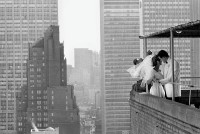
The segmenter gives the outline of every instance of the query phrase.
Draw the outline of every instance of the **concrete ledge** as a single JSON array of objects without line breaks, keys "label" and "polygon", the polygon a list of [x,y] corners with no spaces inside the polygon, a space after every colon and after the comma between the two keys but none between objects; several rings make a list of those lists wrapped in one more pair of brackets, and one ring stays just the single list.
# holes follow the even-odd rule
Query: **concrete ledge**
[{"label": "concrete ledge", "polygon": [[[132,116],[136,117],[143,118],[144,117],[138,117],[142,115],[132,115],[140,111],[143,115],[142,116],[146,116],[146,118],[151,118],[151,120],[153,120],[157,122],[165,122],[165,119],[167,125],[171,124],[172,125],[173,123],[175,129],[173,130],[179,131],[178,129],[176,130],[176,127],[179,127],[183,132],[185,131],[194,133],[196,132],[200,132],[200,110],[197,109],[183,104],[162,98],[150,95],[151,94],[140,94],[136,92],[132,91],[130,96],[130,100],[131,110]],[[149,117],[148,114],[155,115],[156,119]],[[143,124],[147,122],[144,121],[139,119]],[[131,117],[131,120],[136,120],[132,118],[133,117]],[[156,127],[158,127],[159,123],[158,124]],[[142,134],[142,130],[140,133]],[[193,129],[195,130],[190,130]],[[133,133],[136,134],[138,133]]]}]

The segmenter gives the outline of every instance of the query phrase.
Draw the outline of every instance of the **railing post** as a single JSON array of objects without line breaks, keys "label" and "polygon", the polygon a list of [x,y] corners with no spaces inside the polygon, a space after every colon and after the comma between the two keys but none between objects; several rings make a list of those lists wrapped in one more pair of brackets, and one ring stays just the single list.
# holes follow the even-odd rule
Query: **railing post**
[{"label": "railing post", "polygon": [[174,102],[175,98],[175,91],[174,78],[174,39],[173,32],[173,28],[170,28],[170,48],[171,60],[172,64],[171,62],[172,66],[172,82],[173,88],[172,99]]},{"label": "railing post", "polygon": [[191,89],[190,87],[189,94],[189,105],[190,107],[191,99]]},{"label": "railing post", "polygon": [[147,55],[147,38],[144,37],[144,45],[143,49],[144,49],[143,53],[143,57],[144,59]]},{"label": "railing post", "polygon": [[148,88],[148,84],[146,83],[145,85],[146,89],[146,93],[149,93]]},{"label": "railing post", "polygon": [[[144,38],[144,45],[143,49],[144,49],[143,53],[143,57],[144,59],[147,55],[147,38]],[[148,84],[147,83],[145,84],[146,88],[146,93],[148,93]]]}]

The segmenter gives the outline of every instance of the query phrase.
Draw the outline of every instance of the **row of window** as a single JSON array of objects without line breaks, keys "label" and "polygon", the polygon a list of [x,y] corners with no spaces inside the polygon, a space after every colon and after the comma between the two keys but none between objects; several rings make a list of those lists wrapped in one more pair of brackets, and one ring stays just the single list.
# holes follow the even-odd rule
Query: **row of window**
[{"label": "row of window", "polygon": [[14,124],[8,124],[8,128],[6,128],[6,125],[0,124],[0,130],[6,130],[6,129],[10,130],[14,130]]},{"label": "row of window", "polygon": [[32,117],[37,116],[48,116],[48,113],[46,112],[40,113],[42,112],[32,113],[34,112],[31,113]]},{"label": "row of window", "polygon": [[37,15],[37,18],[34,13],[34,15],[29,15],[29,17],[28,17],[25,15],[21,17],[17,15],[13,16],[8,14],[6,16],[2,15],[0,17],[1,20],[21,20],[19,19],[28,20],[57,20],[58,18],[56,13],[56,15],[52,15],[50,16],[49,14],[43,15],[45,16],[41,15]]},{"label": "row of window", "polygon": [[[51,4],[49,3],[53,4],[57,4],[57,0],[14,0],[14,4]],[[4,1],[1,2],[4,3],[8,0],[4,0]]]},{"label": "row of window", "polygon": [[41,68],[30,68],[30,72],[34,72],[35,69],[37,72],[41,72]]},{"label": "row of window", "polygon": [[3,106],[2,107],[1,105],[0,110],[14,110],[14,107],[12,106],[7,106],[9,107]]},{"label": "row of window", "polygon": [[110,6],[105,5],[104,8],[105,9],[139,9],[139,6],[128,5],[124,6],[126,5],[108,5]]},{"label": "row of window", "polygon": [[0,118],[0,122],[6,122],[6,121],[10,122],[14,122],[14,118],[8,118],[7,120],[3,118]]},{"label": "row of window", "polygon": [[6,118],[6,114],[8,118],[13,118],[14,117],[14,113],[0,113],[0,118]]},{"label": "row of window", "polygon": [[[57,9],[53,8],[52,9],[48,8],[43,8],[43,11],[41,6],[40,8],[36,8],[32,7],[34,8],[30,8],[28,9],[26,8],[22,8],[21,13],[24,14],[28,13],[26,14],[31,13],[29,14],[34,13],[34,14],[37,13],[39,14],[46,13],[44,14],[49,13],[57,13]],[[1,16],[6,14],[7,15],[12,15],[13,13],[17,15],[17,14],[20,15],[20,8],[15,9],[15,7],[13,12],[12,8],[6,8],[0,7],[0,12],[1,10],[0,14]]]}]

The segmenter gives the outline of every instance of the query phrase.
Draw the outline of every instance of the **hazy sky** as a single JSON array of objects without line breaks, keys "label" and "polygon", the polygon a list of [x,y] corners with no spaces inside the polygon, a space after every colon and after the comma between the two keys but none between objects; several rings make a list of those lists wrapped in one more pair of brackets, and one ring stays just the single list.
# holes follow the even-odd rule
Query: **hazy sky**
[{"label": "hazy sky", "polygon": [[100,48],[100,0],[58,0],[59,4],[58,3],[59,15],[60,36],[60,42],[64,42],[65,51],[65,55],[67,59],[67,63],[73,65],[74,63],[74,48],[88,48],[95,51],[99,52]]}]

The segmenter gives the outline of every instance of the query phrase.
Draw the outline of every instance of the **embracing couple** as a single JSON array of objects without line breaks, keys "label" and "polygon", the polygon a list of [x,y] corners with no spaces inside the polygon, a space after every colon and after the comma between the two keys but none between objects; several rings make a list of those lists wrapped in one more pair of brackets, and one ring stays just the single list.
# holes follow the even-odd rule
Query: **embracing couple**
[{"label": "embracing couple", "polygon": [[[141,86],[144,86],[146,83],[147,85],[151,84],[150,90],[150,94],[161,97],[165,97],[168,99],[172,99],[173,90],[172,75],[172,60],[169,56],[167,52],[164,50],[160,50],[157,55],[151,56],[147,56],[144,60],[142,64],[140,64],[140,70],[138,70],[140,73],[143,72],[143,80]],[[179,83],[179,79],[180,71],[179,63],[175,60],[174,61],[174,82],[177,83]],[[179,101],[178,100],[179,95],[180,97],[180,92],[179,85],[177,84],[175,84],[174,89],[175,87],[175,96],[174,94],[175,100]]]}]

